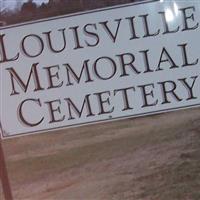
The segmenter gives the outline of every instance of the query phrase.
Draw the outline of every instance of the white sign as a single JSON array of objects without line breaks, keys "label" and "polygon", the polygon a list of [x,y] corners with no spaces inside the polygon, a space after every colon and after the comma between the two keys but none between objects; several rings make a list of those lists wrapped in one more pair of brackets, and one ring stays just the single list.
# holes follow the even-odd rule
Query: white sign
[{"label": "white sign", "polygon": [[199,106],[200,102],[200,47],[199,43],[200,33],[200,1],[146,1],[137,3],[52,18],[4,27],[0,29],[0,43],[1,51],[0,60],[1,112],[0,117],[4,138],[13,136],[93,123],[146,115],[184,108]]}]

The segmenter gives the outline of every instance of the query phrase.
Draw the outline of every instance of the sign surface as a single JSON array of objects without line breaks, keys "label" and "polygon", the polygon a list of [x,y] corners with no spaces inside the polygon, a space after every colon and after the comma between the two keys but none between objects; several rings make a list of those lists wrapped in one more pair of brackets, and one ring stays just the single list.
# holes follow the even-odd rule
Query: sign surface
[{"label": "sign surface", "polygon": [[29,133],[33,133],[67,127],[76,126],[103,121],[121,119],[158,113],[190,107],[200,106],[200,62],[199,57],[200,47],[199,43],[200,31],[200,1],[147,1],[137,3],[63,16],[4,27],[0,28],[0,85],[1,91],[0,95],[1,107],[0,118],[4,138]]}]

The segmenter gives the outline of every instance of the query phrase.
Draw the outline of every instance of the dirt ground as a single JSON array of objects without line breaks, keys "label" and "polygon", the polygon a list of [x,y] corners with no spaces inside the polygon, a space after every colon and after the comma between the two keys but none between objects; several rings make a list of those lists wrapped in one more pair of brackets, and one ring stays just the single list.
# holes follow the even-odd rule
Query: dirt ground
[{"label": "dirt ground", "polygon": [[[14,199],[21,200],[128,200],[200,200],[200,109],[196,108],[151,116],[93,125],[70,129],[47,133],[11,139],[3,141],[4,150],[6,155],[9,175],[13,192]],[[2,198],[2,187],[0,197]]]}]

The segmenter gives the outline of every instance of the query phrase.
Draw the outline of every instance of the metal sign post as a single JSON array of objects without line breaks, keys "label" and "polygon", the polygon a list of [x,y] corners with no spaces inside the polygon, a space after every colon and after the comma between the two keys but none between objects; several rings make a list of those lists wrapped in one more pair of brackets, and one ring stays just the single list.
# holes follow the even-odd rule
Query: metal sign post
[{"label": "metal sign post", "polygon": [[[11,200],[13,199],[12,194],[12,193],[9,181],[8,174],[6,166],[5,158],[3,150],[2,140],[1,137],[1,133],[0,135],[0,178],[2,183],[3,191],[5,199],[6,200]],[[0,130],[1,132],[1,128]]]}]

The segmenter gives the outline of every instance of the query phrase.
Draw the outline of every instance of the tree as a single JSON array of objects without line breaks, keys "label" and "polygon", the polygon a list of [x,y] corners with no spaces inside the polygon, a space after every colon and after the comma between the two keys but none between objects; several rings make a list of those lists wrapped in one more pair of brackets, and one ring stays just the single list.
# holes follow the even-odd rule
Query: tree
[{"label": "tree", "polygon": [[37,9],[37,4],[32,1],[34,0],[29,0],[29,1],[23,4],[21,10],[21,12],[26,13],[30,13],[28,14],[35,13]]}]

